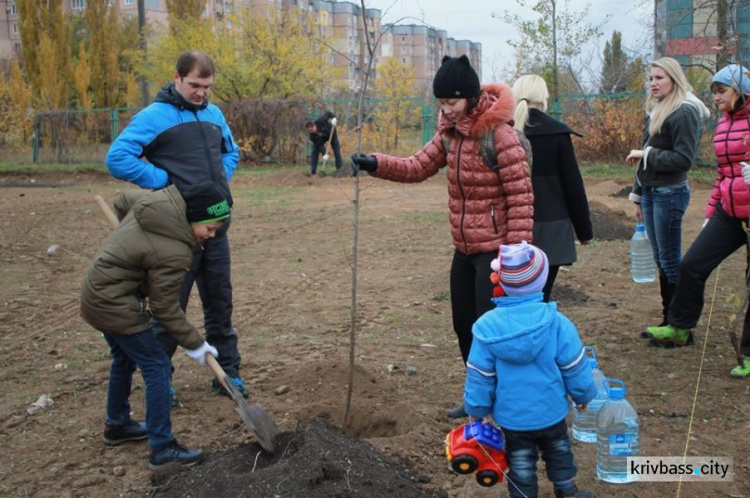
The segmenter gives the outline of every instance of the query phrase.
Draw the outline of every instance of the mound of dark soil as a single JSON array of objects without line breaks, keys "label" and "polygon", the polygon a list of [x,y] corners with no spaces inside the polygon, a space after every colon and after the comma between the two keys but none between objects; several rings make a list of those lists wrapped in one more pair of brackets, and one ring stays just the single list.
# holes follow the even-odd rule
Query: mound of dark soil
[{"label": "mound of dark soil", "polygon": [[262,452],[258,444],[243,445],[224,452],[210,455],[201,465],[185,471],[160,472],[151,478],[157,487],[146,495],[150,497],[199,498],[234,497],[253,498],[282,497],[286,498],[373,497],[396,496],[403,498],[429,496],[417,484],[407,468],[386,458],[365,440],[348,438],[325,418],[317,417],[306,423],[300,422],[294,433],[283,433],[278,437],[276,454],[270,455]]},{"label": "mound of dark soil", "polygon": [[632,223],[622,211],[615,211],[600,203],[595,201],[589,203],[591,220],[595,239],[600,240],[629,240],[632,236],[634,229]]}]

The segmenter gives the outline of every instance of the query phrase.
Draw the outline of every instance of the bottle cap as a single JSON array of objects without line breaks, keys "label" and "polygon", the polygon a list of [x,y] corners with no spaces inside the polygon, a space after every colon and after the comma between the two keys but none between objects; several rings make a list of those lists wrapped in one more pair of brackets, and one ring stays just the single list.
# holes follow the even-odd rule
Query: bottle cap
[{"label": "bottle cap", "polygon": [[645,232],[645,226],[643,223],[639,222],[636,226],[636,232]]},{"label": "bottle cap", "polygon": [[589,359],[589,364],[591,369],[593,370],[598,368],[598,364],[595,347],[591,346],[585,346],[584,348],[587,354],[590,354]]},{"label": "bottle cap", "polygon": [[609,378],[604,380],[603,384],[607,391],[609,398],[613,400],[620,400],[625,398],[626,390],[624,382],[618,379],[613,379]]}]

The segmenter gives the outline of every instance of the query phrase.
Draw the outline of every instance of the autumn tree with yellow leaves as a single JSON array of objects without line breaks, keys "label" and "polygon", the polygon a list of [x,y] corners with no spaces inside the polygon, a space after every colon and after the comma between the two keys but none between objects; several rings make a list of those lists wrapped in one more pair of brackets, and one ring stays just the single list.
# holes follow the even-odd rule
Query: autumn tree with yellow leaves
[{"label": "autumn tree with yellow leaves", "polygon": [[327,83],[330,73],[323,56],[325,47],[315,41],[313,34],[314,22],[310,17],[302,16],[297,12],[274,12],[270,19],[255,15],[250,10],[246,9],[221,21],[208,18],[177,20],[178,31],[166,30],[153,42],[149,51],[147,66],[144,70],[153,84],[160,85],[170,80],[174,72],[175,62],[180,53],[189,49],[200,49],[210,54],[216,63],[218,75],[212,88],[212,94],[216,100],[225,102],[248,98],[270,98],[317,97]]},{"label": "autumn tree with yellow leaves", "polygon": [[62,7],[62,0],[49,0],[42,2],[35,0],[16,0],[19,16],[19,23],[21,43],[21,52],[23,59],[23,71],[32,91],[33,106],[38,110],[48,110],[66,108],[70,94],[70,83],[72,74],[71,53],[72,25],[66,20]]},{"label": "autumn tree with yellow leaves", "polygon": [[375,95],[380,99],[373,114],[376,120],[381,139],[381,149],[386,150],[398,151],[400,137],[404,128],[410,126],[415,128],[419,125],[421,101],[417,101],[412,98],[419,93],[415,70],[394,57],[389,57],[378,68],[378,77],[374,84]]}]

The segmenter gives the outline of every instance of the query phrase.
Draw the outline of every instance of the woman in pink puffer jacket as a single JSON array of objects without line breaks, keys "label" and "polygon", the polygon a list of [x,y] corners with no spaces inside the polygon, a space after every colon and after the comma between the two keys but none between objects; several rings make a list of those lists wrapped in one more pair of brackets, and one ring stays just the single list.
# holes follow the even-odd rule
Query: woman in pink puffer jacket
[{"label": "woman in pink puffer jacket", "polygon": [[[750,97],[750,72],[744,67],[732,64],[722,69],[713,78],[711,87],[717,107],[722,113],[717,125],[713,141],[718,164],[716,180],[706,210],[706,221],[703,228],[682,260],[678,281],[667,318],[669,325],[662,327],[649,327],[648,332],[659,346],[683,346],[693,342],[692,329],[697,323],[702,311],[705,283],[710,274],[723,260],[748,243],[748,218],[750,214],[750,168],[745,161],[750,160],[750,117],[748,101]],[[746,316],[741,348],[743,355],[750,355],[750,312]],[[750,360],[746,359],[743,367],[737,366],[730,372],[733,377],[750,377]]]},{"label": "woman in pink puffer jacket", "polygon": [[[534,199],[526,153],[512,125],[515,106],[514,97],[509,87],[499,84],[480,86],[478,77],[465,54],[457,59],[445,56],[433,82],[433,91],[442,108],[436,136],[412,157],[403,158],[379,154],[370,155],[354,154],[351,159],[357,167],[376,177],[399,182],[422,182],[435,174],[447,164],[450,227],[455,249],[451,270],[450,283],[453,324],[464,363],[468,357],[472,341],[472,325],[483,313],[493,308],[493,285],[490,280],[491,262],[497,255],[500,245],[532,241]],[[482,139],[491,132],[497,159],[498,171],[493,170],[482,157]],[[466,416],[462,403],[448,412],[448,417],[457,418]]]}]

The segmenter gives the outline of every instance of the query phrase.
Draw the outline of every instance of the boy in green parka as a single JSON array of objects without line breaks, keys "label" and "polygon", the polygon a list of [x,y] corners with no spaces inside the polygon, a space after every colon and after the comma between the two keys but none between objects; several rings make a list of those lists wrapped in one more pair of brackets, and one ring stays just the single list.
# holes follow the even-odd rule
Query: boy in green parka
[{"label": "boy in green parka", "polygon": [[[206,353],[217,357],[217,352],[188,320],[179,305],[179,293],[186,271],[190,267],[194,247],[212,237],[230,215],[230,208],[226,198],[213,182],[203,182],[190,187],[182,196],[175,186],[154,192],[140,191],[124,191],[115,200],[115,208],[121,222],[96,255],[84,278],[81,295],[81,315],[87,323],[102,333],[110,348],[112,359],[108,389],[107,410],[103,440],[108,445],[149,438],[149,467],[155,469],[172,462],[187,466],[203,461],[204,455],[201,450],[190,450],[178,444],[171,431],[169,388],[171,362],[151,330],[151,316],[156,317],[193,359],[205,366]],[[137,367],[141,369],[146,391],[146,424],[131,420],[129,399],[133,373]]]}]

